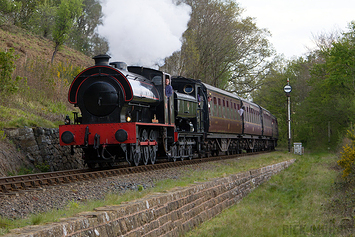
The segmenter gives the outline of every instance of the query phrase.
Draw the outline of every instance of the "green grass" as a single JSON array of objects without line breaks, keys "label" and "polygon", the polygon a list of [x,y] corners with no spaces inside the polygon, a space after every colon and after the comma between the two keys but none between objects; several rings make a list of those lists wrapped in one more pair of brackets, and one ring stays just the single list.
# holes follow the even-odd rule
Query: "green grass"
[{"label": "green grass", "polygon": [[203,224],[187,235],[188,237],[197,236],[307,236],[331,236],[335,233],[338,233],[336,229],[341,227],[341,218],[332,213],[329,213],[327,207],[334,193],[334,181],[340,172],[331,168],[335,163],[337,156],[324,153],[300,156],[298,160],[291,167],[277,175],[272,177],[269,182],[263,184],[236,205],[224,211],[217,217]]},{"label": "green grass", "polygon": [[55,127],[55,124],[50,121],[43,118],[37,115],[26,112],[20,109],[8,108],[9,107],[0,106],[0,127],[12,128],[15,127],[22,127],[26,126],[31,127],[41,126],[46,127]]},{"label": "green grass", "polygon": [[205,182],[211,179],[219,177],[224,177],[229,175],[254,169],[292,159],[297,157],[283,152],[275,152],[257,156],[244,157],[239,160],[230,160],[222,162],[214,163],[213,169],[196,171],[196,169],[188,168],[180,178],[160,180],[156,182],[155,187],[150,189],[139,189],[142,191],[129,191],[121,195],[111,194],[106,195],[105,200],[88,200],[81,202],[71,201],[64,210],[55,210],[45,213],[33,215],[26,219],[11,220],[0,218],[0,233],[4,234],[10,229],[23,227],[27,225],[40,224],[59,221],[62,218],[71,217],[78,213],[88,211],[92,211],[94,208],[107,205],[117,205],[123,202],[132,201],[157,192],[166,192],[176,187],[185,187],[196,182]]},{"label": "green grass", "polygon": [[64,124],[64,116],[69,114],[72,120],[73,118],[72,111],[69,111],[67,107],[63,103],[59,102],[49,102],[43,103],[27,101],[26,102],[22,100],[15,103],[11,108],[0,105],[0,128],[15,128],[27,126],[28,127],[38,127],[57,128],[59,125]]},{"label": "green grass", "polygon": [[[65,114],[71,115],[74,107],[67,102],[67,95],[69,88],[69,84],[78,73],[83,69],[95,63],[91,58],[81,53],[67,47],[63,47],[63,50],[56,57],[55,63],[49,64],[51,57],[51,53],[47,54],[47,49],[52,47],[52,42],[36,36],[29,32],[14,26],[2,25],[0,28],[0,33],[2,37],[0,44],[0,51],[7,51],[11,44],[14,48],[14,55],[19,56],[14,60],[13,77],[19,76],[23,78],[19,85],[19,90],[14,94],[2,92],[0,96],[0,128],[8,128],[28,126],[29,127],[47,127],[54,128],[63,123]],[[23,53],[20,47],[26,50],[26,57],[23,57]]]},{"label": "green grass", "polygon": [[33,174],[34,172],[34,170],[30,168],[22,166],[15,172],[17,173],[9,172],[7,176],[16,176],[20,175]]}]

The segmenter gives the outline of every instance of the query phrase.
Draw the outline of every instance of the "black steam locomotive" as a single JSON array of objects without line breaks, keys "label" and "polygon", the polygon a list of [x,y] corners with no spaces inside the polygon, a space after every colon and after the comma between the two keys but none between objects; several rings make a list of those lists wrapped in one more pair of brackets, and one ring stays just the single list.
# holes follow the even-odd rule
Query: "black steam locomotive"
[{"label": "black steam locomotive", "polygon": [[[111,165],[117,162],[126,161],[131,165],[155,163],[157,158],[166,159],[173,161],[222,154],[235,154],[244,151],[273,150],[277,146],[278,133],[277,120],[270,112],[256,104],[245,100],[235,95],[206,84],[198,80],[181,77],[172,77],[164,72],[144,67],[128,66],[124,63],[118,62],[109,62],[109,56],[105,55],[94,56],[95,65],[84,70],[75,78],[71,85],[68,96],[69,102],[80,108],[81,116],[74,112],[74,124],[67,120],[65,125],[59,126],[60,136],[60,144],[82,148],[84,161],[92,168],[98,165]],[[166,81],[171,82],[173,93],[170,97],[165,94]]]}]

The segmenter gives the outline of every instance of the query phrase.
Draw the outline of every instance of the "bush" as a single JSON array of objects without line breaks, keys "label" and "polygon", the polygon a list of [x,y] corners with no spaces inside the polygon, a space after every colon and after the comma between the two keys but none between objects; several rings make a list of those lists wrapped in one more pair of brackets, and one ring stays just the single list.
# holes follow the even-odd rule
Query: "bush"
[{"label": "bush", "polygon": [[49,172],[50,170],[50,166],[46,163],[37,163],[39,164],[35,164],[35,167],[42,172]]},{"label": "bush", "polygon": [[341,159],[337,162],[343,169],[343,178],[349,178],[349,176],[354,176],[355,172],[354,173],[355,163],[355,131],[353,130],[349,131],[348,129],[347,137],[351,140],[350,144],[345,144],[347,145],[343,146],[343,150],[341,153]]},{"label": "bush", "polygon": [[14,55],[14,50],[15,49],[11,48],[6,52],[0,52],[0,92],[3,94],[8,94],[8,93],[12,94],[16,93],[19,89],[19,83],[24,79],[26,83],[26,79],[23,78],[19,76],[15,77],[15,79],[11,78],[13,73],[16,68],[14,62],[18,57],[17,55]]}]

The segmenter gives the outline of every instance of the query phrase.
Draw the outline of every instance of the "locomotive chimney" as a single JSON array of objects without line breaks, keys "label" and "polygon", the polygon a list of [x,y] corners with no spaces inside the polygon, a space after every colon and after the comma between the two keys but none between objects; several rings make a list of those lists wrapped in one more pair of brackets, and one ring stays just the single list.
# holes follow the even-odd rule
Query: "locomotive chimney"
[{"label": "locomotive chimney", "polygon": [[92,58],[95,60],[95,66],[107,66],[110,64],[108,63],[110,58],[112,58],[108,55],[106,54],[104,55],[98,55]]}]

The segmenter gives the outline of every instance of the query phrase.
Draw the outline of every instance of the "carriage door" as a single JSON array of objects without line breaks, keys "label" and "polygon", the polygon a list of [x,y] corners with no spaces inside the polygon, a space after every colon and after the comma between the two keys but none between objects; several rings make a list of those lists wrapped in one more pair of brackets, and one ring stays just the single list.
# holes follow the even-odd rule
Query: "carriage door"
[{"label": "carriage door", "polygon": [[198,103],[197,114],[197,132],[204,132],[204,106],[206,102],[204,97],[204,93],[202,92],[202,88],[199,86],[197,86],[197,99]]}]

